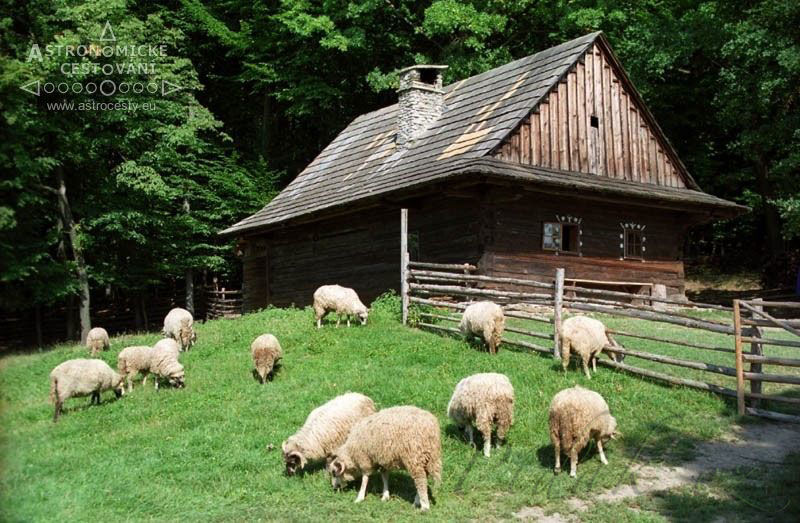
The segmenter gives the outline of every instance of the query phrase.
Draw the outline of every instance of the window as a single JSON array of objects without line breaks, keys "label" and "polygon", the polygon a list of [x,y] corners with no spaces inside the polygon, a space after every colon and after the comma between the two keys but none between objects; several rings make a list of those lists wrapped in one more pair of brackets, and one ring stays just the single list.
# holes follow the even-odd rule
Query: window
[{"label": "window", "polygon": [[420,244],[419,240],[420,236],[419,231],[416,231],[408,233],[408,248],[409,256],[410,260],[417,261],[422,259],[421,255]]},{"label": "window", "polygon": [[581,233],[579,223],[549,222],[543,223],[543,250],[548,250],[567,253],[579,254],[581,244],[580,237]]},{"label": "window", "polygon": [[599,128],[599,120],[597,116],[592,115],[590,118],[590,123],[591,127],[595,128]]},{"label": "window", "polygon": [[623,258],[628,259],[644,260],[645,246],[646,238],[644,234],[645,226],[639,224],[629,223],[627,224],[621,224],[624,232],[620,235],[622,240],[621,246]]}]

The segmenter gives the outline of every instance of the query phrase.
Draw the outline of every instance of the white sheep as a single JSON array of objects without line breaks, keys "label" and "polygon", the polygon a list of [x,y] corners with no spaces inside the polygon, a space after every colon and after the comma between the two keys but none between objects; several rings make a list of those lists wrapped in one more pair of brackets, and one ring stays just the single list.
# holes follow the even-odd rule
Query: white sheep
[{"label": "white sheep", "polygon": [[271,334],[262,334],[255,339],[251,345],[251,354],[255,368],[254,370],[259,379],[260,383],[264,383],[268,376],[271,376],[273,369],[282,357],[282,349],[276,337]]},{"label": "white sheep", "polygon": [[330,312],[335,312],[338,316],[336,326],[340,325],[342,315],[346,316],[347,326],[350,327],[350,316],[357,317],[362,325],[366,324],[368,317],[368,309],[360,300],[357,294],[353,289],[344,287],[337,285],[325,285],[318,288],[313,294],[314,300],[313,306],[316,320],[317,328],[321,328],[323,318]]},{"label": "white sheep", "polygon": [[174,339],[170,338],[163,338],[154,344],[153,349],[165,350],[173,354],[176,359],[178,358],[180,351],[180,347]]},{"label": "white sheep", "polygon": [[505,439],[508,431],[513,422],[514,400],[514,390],[512,384],[505,375],[497,373],[483,373],[470,376],[461,380],[457,385],[448,405],[447,412],[449,417],[461,428],[465,428],[470,444],[474,444],[473,435],[473,424],[482,435],[484,443],[483,452],[486,457],[490,457],[491,439],[493,424],[497,426],[498,447]]},{"label": "white sheep", "polygon": [[502,307],[492,302],[486,301],[471,303],[464,311],[460,324],[460,330],[463,335],[468,338],[474,335],[481,337],[487,345],[491,354],[495,354],[501,342],[502,336],[505,326],[505,318]]},{"label": "white sheep", "polygon": [[110,349],[110,342],[108,333],[104,328],[96,327],[90,330],[87,336],[86,342],[86,346],[89,350],[91,356],[95,356],[98,352]]},{"label": "white sheep", "polygon": [[193,318],[190,312],[181,308],[172,308],[164,319],[163,336],[174,339],[179,343],[181,351],[188,351],[196,340],[196,334],[193,328]]},{"label": "white sheep", "polygon": [[101,392],[114,389],[117,399],[124,394],[124,384],[123,377],[112,369],[107,363],[98,359],[72,359],[64,362],[54,368],[50,374],[50,399],[55,405],[55,409],[53,421],[57,422],[62,410],[63,403],[69,398],[91,395],[90,404],[99,404]]},{"label": "white sheep", "polygon": [[437,418],[431,413],[413,406],[400,406],[385,409],[360,421],[354,425],[344,444],[335,451],[326,468],[331,475],[334,488],[341,488],[345,482],[353,481],[357,476],[361,475],[361,487],[355,502],[364,501],[369,477],[373,472],[380,471],[383,482],[382,500],[389,500],[388,480],[389,472],[394,469],[406,469],[415,483],[417,493],[414,504],[426,512],[430,507],[428,492],[428,478],[432,477],[436,482],[440,481],[442,464],[441,453],[440,430]]},{"label": "white sheep", "polygon": [[560,457],[562,452],[570,457],[570,476],[575,477],[579,454],[590,439],[595,440],[601,461],[604,465],[608,464],[602,445],[610,439],[616,439],[620,434],[616,431],[617,424],[615,418],[611,415],[607,404],[600,394],[578,386],[559,391],[554,397],[549,408],[549,417],[550,439],[554,446],[555,460],[554,473],[559,473],[561,469]]},{"label": "white sheep", "polygon": [[185,386],[185,376],[184,367],[178,362],[178,352],[176,348],[174,340],[169,340],[161,339],[151,350],[151,355],[150,372],[154,375],[155,389],[159,389],[159,377],[167,380],[174,387],[181,388]]},{"label": "white sheep", "polygon": [[344,443],[353,425],[362,419],[376,412],[374,402],[368,397],[358,393],[348,392],[335,398],[316,408],[310,413],[301,429],[282,443],[283,458],[285,462],[287,475],[292,475],[306,466],[307,462],[325,459],[337,448]]},{"label": "white sheep", "polygon": [[[573,316],[563,322],[560,335],[561,347],[562,367],[566,372],[570,359],[570,354],[574,351],[581,359],[583,369],[587,378],[592,379],[587,365],[591,360],[593,372],[596,372],[596,358],[606,345],[621,347],[612,337],[603,323],[598,320],[585,316]],[[613,352],[605,351],[613,361],[622,361],[623,355],[616,356]]]},{"label": "white sheep", "polygon": [[153,348],[146,346],[131,346],[123,349],[118,356],[118,372],[125,377],[128,385],[128,392],[131,392],[133,388],[133,378],[137,373],[141,373],[145,376],[141,384],[144,385],[152,363],[152,358]]}]

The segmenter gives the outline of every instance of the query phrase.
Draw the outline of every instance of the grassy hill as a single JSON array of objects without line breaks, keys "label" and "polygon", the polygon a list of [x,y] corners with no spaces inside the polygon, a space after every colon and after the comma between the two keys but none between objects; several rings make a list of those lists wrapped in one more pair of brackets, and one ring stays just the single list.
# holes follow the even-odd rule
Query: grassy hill
[{"label": "grassy hill", "polygon": [[[644,455],[670,462],[687,458],[694,442],[718,436],[734,420],[732,404],[715,396],[693,390],[666,387],[600,367],[592,381],[573,368],[565,374],[551,358],[502,348],[495,358],[459,340],[404,327],[396,320],[396,297],[377,302],[367,327],[315,329],[311,310],[271,309],[232,320],[219,320],[197,325],[198,343],[180,358],[186,369],[186,389],[139,387],[119,400],[105,392],[101,406],[89,407],[88,397],[70,400],[59,423],[52,424],[52,405],[48,402],[49,370],[64,360],[86,356],[85,348],[66,344],[41,353],[8,356],[0,360],[0,432],[3,460],[1,518],[6,521],[57,520],[245,520],[416,519],[413,484],[405,472],[391,474],[391,501],[380,502],[380,475],[373,477],[365,503],[354,504],[356,485],[342,492],[333,491],[324,469],[314,468],[297,477],[284,477],[279,444],[300,427],[311,409],[345,391],[359,391],[372,397],[380,408],[409,403],[429,410],[438,416],[442,428],[444,465],[442,484],[434,490],[432,510],[425,518],[464,519],[506,518],[521,507],[534,504],[553,505],[568,497],[589,495],[606,487],[631,481],[631,463]],[[578,383],[604,395],[625,437],[606,446],[610,466],[603,467],[591,446],[583,455],[576,480],[552,474],[553,454],[547,431],[547,409],[554,393]],[[456,382],[470,374],[491,371],[507,373],[517,392],[515,419],[507,445],[487,459],[467,445],[446,416],[446,406]],[[249,343],[265,331],[276,334],[285,350],[283,365],[272,382],[262,386],[252,376]],[[158,334],[119,336],[101,357],[116,369],[116,355],[125,346],[155,343]]]}]

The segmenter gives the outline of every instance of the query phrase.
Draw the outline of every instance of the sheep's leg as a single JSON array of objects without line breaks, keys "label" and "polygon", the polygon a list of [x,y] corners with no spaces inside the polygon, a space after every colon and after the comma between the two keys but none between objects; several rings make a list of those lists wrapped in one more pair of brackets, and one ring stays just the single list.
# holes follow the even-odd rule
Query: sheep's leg
[{"label": "sheep's leg", "polygon": [[560,441],[556,440],[552,443],[554,444],[555,462],[554,473],[556,474],[560,473],[561,469],[561,454]]},{"label": "sheep's leg", "polygon": [[383,484],[382,501],[386,501],[390,499],[390,495],[388,485],[389,473],[386,469],[381,472]]},{"label": "sheep's leg", "polygon": [[468,424],[465,429],[466,436],[468,437],[469,442],[470,446],[474,447],[475,445],[474,441],[473,428],[471,424]]},{"label": "sheep's leg", "polygon": [[99,391],[94,391],[92,394],[91,403],[89,404],[94,404],[99,405],[100,403],[100,395]]},{"label": "sheep's leg", "polygon": [[340,326],[341,320],[341,314],[337,314],[337,320],[336,327],[338,328]]},{"label": "sheep's leg", "polygon": [[586,359],[582,359],[582,366],[587,379],[591,379],[591,376],[588,367],[588,360]]},{"label": "sheep's leg", "polygon": [[359,503],[365,499],[366,491],[368,483],[369,478],[369,474],[363,474],[362,477],[361,486],[359,492],[355,501],[355,503]]},{"label": "sheep's leg", "polygon": [[477,428],[483,436],[483,453],[486,458],[490,457],[491,450],[492,430],[492,419],[484,415],[482,415],[477,418],[476,423]]},{"label": "sheep's leg", "polygon": [[417,492],[415,499],[414,505],[424,511],[428,511],[430,508],[430,504],[428,496],[428,490],[427,477],[424,472],[419,472],[413,476]]},{"label": "sheep's leg", "polygon": [[57,399],[55,404],[55,408],[53,421],[54,423],[58,421],[60,415],[61,415],[63,403],[62,401]]},{"label": "sheep's leg", "polygon": [[597,356],[595,355],[593,355],[591,359],[592,361],[592,372],[595,373],[596,373],[596,366]]},{"label": "sheep's leg", "polygon": [[158,390],[159,388],[159,383],[158,376],[154,376],[155,389]]},{"label": "sheep's leg", "polygon": [[601,440],[597,439],[599,440],[596,440],[598,452],[601,460],[602,464],[606,465],[609,463],[608,462],[604,453],[603,445]]},{"label": "sheep's leg", "polygon": [[147,384],[146,383],[149,373],[148,372],[144,372],[144,377],[142,383],[143,386]]},{"label": "sheep's leg", "polygon": [[576,477],[576,473],[578,458],[578,454],[577,450],[573,448],[570,452],[570,477]]},{"label": "sheep's leg", "polygon": [[319,317],[317,317],[316,325],[319,330],[321,327],[321,318]]},{"label": "sheep's leg", "polygon": [[347,325],[347,326],[349,329],[351,325],[350,324],[350,317],[348,314],[346,317]]}]

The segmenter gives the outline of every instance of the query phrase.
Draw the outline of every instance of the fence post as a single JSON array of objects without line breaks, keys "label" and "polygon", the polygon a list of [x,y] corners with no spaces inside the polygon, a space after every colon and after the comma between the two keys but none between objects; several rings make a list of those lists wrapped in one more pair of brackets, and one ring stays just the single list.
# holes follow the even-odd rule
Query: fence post
[{"label": "fence post", "polygon": [[[763,356],[763,347],[761,343],[751,342],[751,348],[750,353],[754,355]],[[759,380],[752,380],[750,383],[750,389],[751,393],[762,393],[762,382]],[[762,338],[762,330],[757,326],[752,326],[748,331],[748,335],[753,338]],[[754,373],[762,373],[762,363],[751,362],[749,370]],[[752,301],[754,306],[758,311],[763,311],[763,305],[758,304],[764,299],[758,298]],[[760,406],[760,400],[753,397],[750,401],[750,406],[755,407]],[[756,315],[751,313],[751,318],[755,319]]]},{"label": "fence post", "polygon": [[408,264],[409,260],[408,251],[408,210],[404,208],[401,211],[401,243],[400,247],[401,259],[401,266],[400,270],[401,286],[402,318],[403,325],[407,325],[408,317],[409,300],[408,291]]},{"label": "fence post", "polygon": [[737,384],[737,403],[738,413],[741,417],[745,414],[744,383],[742,353],[742,341],[740,305],[739,300],[733,300],[733,314],[735,342],[735,356]]},{"label": "fence post", "polygon": [[560,338],[562,318],[562,312],[564,285],[565,268],[557,268],[556,271],[554,293],[554,359],[560,359],[561,355]]}]

